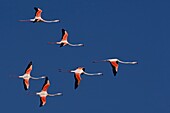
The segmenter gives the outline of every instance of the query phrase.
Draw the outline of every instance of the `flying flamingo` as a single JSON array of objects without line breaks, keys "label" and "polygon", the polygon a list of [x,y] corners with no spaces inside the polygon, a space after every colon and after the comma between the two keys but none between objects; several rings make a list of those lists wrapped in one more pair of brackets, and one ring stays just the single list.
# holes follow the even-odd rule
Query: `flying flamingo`
[{"label": "flying flamingo", "polygon": [[59,20],[53,20],[49,21],[42,19],[41,15],[42,11],[40,8],[34,7],[34,8],[36,12],[35,11],[35,15],[34,19],[24,20],[20,20],[18,21],[25,22],[34,22],[32,23],[39,22],[43,22],[50,23],[55,22],[59,22]]},{"label": "flying flamingo", "polygon": [[[90,75],[90,76],[93,75],[102,75],[102,73],[93,73],[93,74],[85,72],[85,68],[83,67],[79,67],[75,70],[69,70],[65,72],[68,72],[74,73],[75,83],[74,87],[76,90],[79,85],[81,80],[81,75],[80,77],[81,74]],[[59,69],[60,72],[64,72],[63,70]]]},{"label": "flying flamingo", "polygon": [[67,41],[68,39],[68,34],[66,30],[62,29],[62,40],[59,42],[49,42],[49,44],[59,44],[60,46],[60,47],[68,45],[71,46],[85,46],[82,44],[71,44]]},{"label": "flying flamingo", "polygon": [[32,70],[32,60],[28,65],[25,71],[25,74],[21,76],[18,76],[18,78],[22,78],[23,79],[24,89],[27,90],[29,89],[29,81],[30,77],[32,79],[41,79],[46,77],[44,76],[37,78],[31,76],[30,74]]},{"label": "flying flamingo", "polygon": [[49,96],[61,96],[62,94],[63,93],[49,94],[48,95],[47,91],[50,85],[50,82],[47,76],[45,79],[45,82],[42,88],[41,92],[37,92],[36,95],[40,96],[40,105],[39,106],[41,107],[45,105],[46,103],[46,97]]},{"label": "flying flamingo", "polygon": [[[137,64],[137,62],[125,62],[118,59],[109,59],[105,60],[101,60],[101,61],[106,62],[110,62],[110,63],[112,67],[112,70],[115,77],[118,71],[118,65],[119,67],[118,63],[129,64]],[[99,61],[95,61],[92,63],[101,62]]]}]

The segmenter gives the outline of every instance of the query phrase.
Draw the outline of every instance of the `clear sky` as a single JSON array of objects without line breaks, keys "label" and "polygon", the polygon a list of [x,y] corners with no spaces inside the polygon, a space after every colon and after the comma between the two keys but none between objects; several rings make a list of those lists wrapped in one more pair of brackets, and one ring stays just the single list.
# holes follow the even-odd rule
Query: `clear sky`
[{"label": "clear sky", "polygon": [[[170,113],[170,73],[169,69],[170,47],[170,2],[166,0],[80,0],[1,0],[0,9],[1,18],[0,19],[1,30],[0,37],[0,60],[1,68],[0,73],[1,77],[0,81],[1,87],[0,95],[1,99],[0,105],[3,112],[8,113],[55,113],[142,113]],[[48,76],[51,82],[48,93],[63,92],[63,96],[57,97],[47,97],[47,104],[43,107],[39,109],[39,97],[27,95],[23,87],[22,80],[11,77],[9,76],[15,76],[22,75],[30,60],[33,62],[33,70],[31,74],[36,77],[44,74]],[[79,66],[84,66],[87,72],[101,72],[105,75],[91,77],[82,75],[82,80],[77,90],[74,90],[74,79],[73,74],[67,73],[61,73],[57,71],[59,68],[68,69],[74,69]],[[108,58],[118,58],[127,61],[138,61],[139,65],[126,65],[120,64],[119,71],[116,77],[114,77],[109,63],[101,63],[93,64],[92,61],[97,60],[102,60]],[[35,12],[33,7],[38,7],[43,10],[42,17],[45,19],[61,19],[60,23],[47,24],[43,23],[22,23],[17,20],[33,18]],[[61,29],[64,28],[69,32],[69,41],[73,43],[83,43],[85,47],[65,47],[61,48],[57,45],[48,45],[48,41],[59,41],[61,38]],[[44,80],[31,80],[29,92],[36,92],[41,90]]]}]

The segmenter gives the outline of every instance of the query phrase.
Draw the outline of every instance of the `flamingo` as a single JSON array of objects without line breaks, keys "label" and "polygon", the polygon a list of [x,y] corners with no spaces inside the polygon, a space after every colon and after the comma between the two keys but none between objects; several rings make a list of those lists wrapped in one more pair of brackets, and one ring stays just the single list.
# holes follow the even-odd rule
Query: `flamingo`
[{"label": "flamingo", "polygon": [[[104,60],[100,60],[102,61],[105,62],[110,62],[110,63],[112,67],[112,70],[115,77],[118,71],[118,65],[119,67],[118,63],[129,64],[137,64],[137,62],[125,62],[118,59],[108,59]],[[92,62],[95,63],[100,62],[100,61],[96,61]]]},{"label": "flamingo", "polygon": [[30,74],[32,70],[32,60],[28,65],[25,71],[24,75],[20,76],[18,76],[18,78],[22,78],[23,79],[24,89],[27,90],[29,89],[29,79],[31,78],[32,79],[36,79],[34,80],[45,78],[45,76],[44,76],[37,78],[31,76]]},{"label": "flamingo", "polygon": [[68,45],[71,46],[85,46],[82,44],[71,44],[67,41],[68,39],[68,34],[66,30],[62,29],[62,40],[59,42],[49,42],[49,44],[59,44],[60,46],[60,47]]},{"label": "flamingo", "polygon": [[48,77],[45,77],[45,82],[42,88],[41,92],[37,92],[36,95],[40,96],[40,103],[39,107],[41,107],[45,105],[46,103],[46,97],[49,96],[61,96],[62,94],[63,93],[50,94],[49,95],[47,91],[50,85],[50,81],[49,81]]},{"label": "flamingo", "polygon": [[18,21],[25,22],[34,22],[32,23],[41,22],[50,23],[55,22],[59,22],[59,20],[50,20],[52,21],[44,20],[41,16],[42,10],[40,8],[34,7],[34,8],[36,12],[35,11],[35,15],[34,19],[24,20],[20,20]]},{"label": "flamingo", "polygon": [[[79,75],[83,74],[92,76],[95,75],[102,75],[102,73],[93,73],[93,74],[85,72],[85,68],[83,67],[78,67],[78,68],[74,70],[69,70],[65,72],[68,72],[74,73],[75,82],[74,89],[77,89],[79,85],[81,80],[81,76]],[[61,72],[63,71],[64,72],[63,70],[59,69],[60,73]]]}]

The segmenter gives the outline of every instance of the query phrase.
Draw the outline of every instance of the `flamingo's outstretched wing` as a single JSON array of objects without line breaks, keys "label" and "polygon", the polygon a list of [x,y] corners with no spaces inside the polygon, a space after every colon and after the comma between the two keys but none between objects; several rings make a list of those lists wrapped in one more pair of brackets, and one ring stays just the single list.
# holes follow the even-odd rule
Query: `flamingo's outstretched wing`
[{"label": "flamingo's outstretched wing", "polygon": [[115,77],[118,71],[118,61],[114,61],[110,62],[110,63],[112,67],[112,70]]},{"label": "flamingo's outstretched wing", "polygon": [[74,88],[77,89],[80,83],[81,79],[80,74],[76,73],[75,73],[74,77],[75,79],[75,83]]},{"label": "flamingo's outstretched wing", "polygon": [[30,74],[32,70],[32,60],[28,65],[25,71],[25,74]]},{"label": "flamingo's outstretched wing", "polygon": [[35,17],[41,17],[42,10],[40,8],[34,7],[34,8],[36,12],[35,13]]},{"label": "flamingo's outstretched wing", "polygon": [[23,79],[24,89],[27,90],[29,89],[29,79]]},{"label": "flamingo's outstretched wing", "polygon": [[68,34],[66,30],[62,29],[62,36],[61,40],[64,40],[62,41],[67,40],[68,36]]},{"label": "flamingo's outstretched wing", "polygon": [[50,85],[50,82],[47,76],[45,79],[45,82],[42,88],[42,91],[47,91]]},{"label": "flamingo's outstretched wing", "polygon": [[44,96],[45,97],[40,97],[40,103],[39,107],[41,107],[45,105],[46,101],[46,97]]}]

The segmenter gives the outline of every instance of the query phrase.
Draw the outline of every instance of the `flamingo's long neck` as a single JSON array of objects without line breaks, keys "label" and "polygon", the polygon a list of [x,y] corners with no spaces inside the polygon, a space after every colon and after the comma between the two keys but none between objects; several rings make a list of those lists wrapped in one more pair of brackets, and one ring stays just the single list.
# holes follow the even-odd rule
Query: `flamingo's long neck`
[{"label": "flamingo's long neck", "polygon": [[71,46],[83,46],[83,44],[75,44],[67,43]]},{"label": "flamingo's long neck", "polygon": [[102,75],[102,73],[95,73],[91,74],[93,73],[88,73],[84,72],[84,74],[89,75]]},{"label": "flamingo's long neck", "polygon": [[117,61],[124,64],[137,64],[137,62],[126,62],[119,60]]},{"label": "flamingo's long neck", "polygon": [[41,79],[45,78],[43,75],[42,77],[38,77],[34,78],[36,77],[31,77],[31,79]]},{"label": "flamingo's long neck", "polygon": [[61,93],[58,93],[54,94],[48,94],[48,96],[59,96],[63,94]]}]

